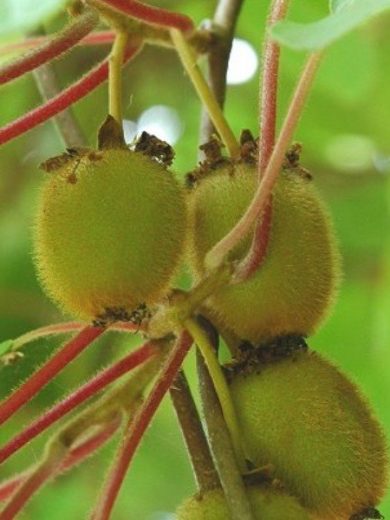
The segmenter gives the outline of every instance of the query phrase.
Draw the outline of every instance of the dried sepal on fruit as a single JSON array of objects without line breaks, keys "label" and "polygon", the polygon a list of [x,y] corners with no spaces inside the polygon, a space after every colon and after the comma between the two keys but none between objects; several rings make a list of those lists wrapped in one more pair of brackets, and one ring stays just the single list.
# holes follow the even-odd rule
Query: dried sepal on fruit
[{"label": "dried sepal on fruit", "polygon": [[162,160],[142,151],[131,150],[121,144],[115,148],[106,127],[113,124],[109,120],[100,133],[99,150],[75,150],[45,163],[45,168],[50,171],[41,193],[35,227],[34,248],[39,276],[45,290],[64,310],[82,319],[110,319],[127,318],[146,304],[152,304],[164,296],[177,269],[183,251],[187,227],[186,210],[182,188]]},{"label": "dried sepal on fruit", "polygon": [[256,466],[271,464],[274,470],[274,476],[282,482],[290,493],[299,498],[303,505],[325,520],[346,520],[364,509],[376,506],[384,494],[387,478],[387,449],[383,432],[366,401],[352,382],[328,361],[315,352],[308,350],[301,338],[290,337],[277,340],[273,345],[263,345],[255,349],[244,348],[242,359],[229,367],[230,390],[249,455]]},{"label": "dried sepal on fruit", "polygon": [[[270,486],[248,486],[247,491],[255,520],[314,520],[315,518],[299,504],[298,500],[282,491]],[[228,506],[222,489],[218,488],[204,493],[200,493],[191,497],[183,502],[176,512],[178,520],[227,520],[230,516]]]}]

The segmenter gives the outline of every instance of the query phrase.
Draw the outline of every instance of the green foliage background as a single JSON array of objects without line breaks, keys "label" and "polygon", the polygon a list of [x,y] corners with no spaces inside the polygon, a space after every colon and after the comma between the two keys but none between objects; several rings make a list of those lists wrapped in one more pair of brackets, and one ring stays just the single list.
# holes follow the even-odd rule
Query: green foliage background
[{"label": "green foliage background", "polygon": [[[357,382],[369,399],[390,437],[390,255],[389,200],[390,145],[388,123],[390,116],[389,80],[390,76],[390,16],[383,14],[368,25],[353,32],[332,46],[327,54],[295,138],[304,144],[303,163],[311,171],[332,212],[344,261],[344,279],[334,312],[323,328],[310,341],[310,345],[334,361]],[[0,149],[0,341],[15,337],[31,329],[64,319],[42,293],[36,280],[31,253],[31,230],[37,193],[44,175],[36,166],[43,160],[62,151],[62,145],[50,121]],[[164,512],[173,512],[177,504],[195,488],[173,412],[167,399],[147,434],[123,489],[114,515],[115,519],[164,520]],[[173,106],[180,114],[186,130],[176,146],[175,168],[180,176],[196,165],[200,104],[174,53],[167,49],[147,47],[125,71],[125,117],[134,120],[150,105],[165,104]],[[114,450],[111,444],[99,455],[47,487],[28,507],[20,517],[24,520],[50,518],[61,520],[83,518],[92,505]],[[121,355],[138,340],[112,333],[98,342],[14,419],[0,430],[1,444],[36,414],[105,364]],[[229,87],[226,109],[227,118],[237,134],[244,127],[257,133],[258,78],[247,83]],[[28,75],[0,89],[0,123],[4,124],[41,102],[32,78]],[[60,341],[51,339],[29,344],[22,362],[0,369],[0,393],[2,398],[40,363]],[[338,156],[332,156],[332,141],[346,134],[362,136],[371,141],[374,154],[383,166],[379,169],[371,162],[351,173]],[[75,106],[74,111],[91,145],[95,142],[96,129],[105,117],[107,89],[103,86]],[[79,76],[109,51],[107,47],[76,49],[55,65],[63,87]],[[260,52],[267,2],[245,0],[236,36],[249,40]],[[282,55],[280,113],[282,117],[305,55],[284,49]],[[152,3],[185,12],[199,22],[212,16],[216,1],[202,0],[190,2],[161,0]],[[326,0],[292,2],[290,19],[301,22],[311,22],[325,16],[329,9]],[[34,462],[39,456],[45,436],[26,448],[1,468],[0,477],[4,478]],[[45,21],[46,29],[51,32],[64,25],[65,15],[58,13]],[[194,384],[193,361],[191,355],[186,364]],[[4,28],[2,43],[20,36],[15,32],[6,35]],[[382,512],[390,516],[390,499],[383,502]],[[351,156],[360,154],[362,148],[358,145],[348,151]],[[14,4],[25,6],[26,0],[14,0]]]}]

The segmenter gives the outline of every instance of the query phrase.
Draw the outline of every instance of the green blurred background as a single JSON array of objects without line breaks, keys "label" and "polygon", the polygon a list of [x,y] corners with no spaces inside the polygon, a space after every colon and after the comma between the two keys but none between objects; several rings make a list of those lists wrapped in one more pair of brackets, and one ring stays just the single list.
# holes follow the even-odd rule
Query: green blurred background
[{"label": "green blurred background", "polygon": [[[370,400],[390,438],[390,287],[389,177],[390,169],[389,123],[390,119],[390,16],[383,16],[341,40],[328,51],[295,138],[304,144],[302,163],[313,172],[316,183],[330,206],[343,256],[344,278],[338,301],[331,317],[319,332],[310,340],[310,344],[335,362],[356,381]],[[62,144],[50,121],[0,149],[0,342],[37,327],[65,319],[43,294],[36,280],[31,253],[31,231],[37,194],[44,175],[36,166],[45,159],[62,152]],[[114,515],[114,519],[169,520],[178,503],[195,488],[171,404],[167,399],[147,434],[122,491]],[[172,127],[177,135],[175,170],[182,176],[196,164],[200,105],[172,50],[148,46],[125,71],[125,115],[128,129],[134,128],[144,111],[155,105],[167,106],[165,127]],[[112,458],[112,443],[99,455],[45,488],[20,517],[24,519],[80,519],[91,508],[105,468]],[[101,366],[121,356],[138,340],[111,333],[85,353],[0,432],[1,444],[41,410],[96,371]],[[228,86],[226,115],[236,133],[247,127],[257,134],[258,71],[247,82]],[[40,99],[32,77],[28,75],[0,89],[0,123],[5,124],[40,103]],[[59,343],[58,339],[36,341],[25,349],[25,358],[16,364],[0,369],[0,395],[4,396],[34,369]],[[267,1],[245,0],[236,36],[249,42],[260,59]],[[107,88],[103,85],[73,108],[90,144],[95,143],[96,130],[106,115]],[[105,55],[109,47],[75,49],[55,66],[62,85],[66,86]],[[304,58],[302,54],[283,49],[280,97],[280,117],[284,112]],[[187,13],[198,23],[212,16],[216,1],[208,0],[187,2],[170,0],[152,3]],[[46,436],[42,436],[2,467],[0,476],[4,478],[34,462],[39,456]],[[327,13],[327,0],[293,2],[289,17],[297,21],[314,21]],[[66,17],[60,13],[44,23],[50,33],[63,25]],[[194,383],[193,360],[191,356],[185,364]],[[2,37],[2,44],[21,37],[15,33]],[[381,511],[390,516],[390,501],[384,500]],[[22,6],[35,3],[31,0],[14,0]]]}]

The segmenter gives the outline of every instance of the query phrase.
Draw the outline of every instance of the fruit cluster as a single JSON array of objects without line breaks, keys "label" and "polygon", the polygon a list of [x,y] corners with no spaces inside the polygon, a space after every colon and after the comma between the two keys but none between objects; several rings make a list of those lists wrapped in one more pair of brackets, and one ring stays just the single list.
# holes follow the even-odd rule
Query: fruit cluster
[{"label": "fruit cluster", "polygon": [[[221,286],[203,302],[200,309],[223,331],[232,334],[241,341],[233,362],[225,370],[252,468],[271,466],[273,475],[269,482],[248,486],[249,496],[256,518],[263,520],[289,519],[346,520],[371,514],[383,494],[386,480],[386,446],[381,428],[355,386],[337,369],[322,357],[308,349],[304,339],[313,333],[326,315],[334,299],[340,276],[338,252],[328,213],[312,183],[311,176],[296,163],[287,161],[272,195],[270,227],[267,232],[265,254],[256,272],[246,280]],[[166,157],[156,152],[156,148],[138,143],[131,149],[122,145],[101,146],[98,151],[80,150],[45,163],[50,175],[43,189],[36,222],[35,251],[39,275],[47,292],[67,311],[83,319],[104,323],[117,320],[135,320],[143,307],[152,312],[155,304],[164,302],[185,250],[195,279],[201,282],[207,274],[205,255],[236,223],[253,197],[257,180],[256,165],[252,155],[235,160],[220,159],[204,162],[189,178],[191,182],[186,193],[168,169]],[[188,499],[178,510],[179,520],[223,520],[229,516],[222,490],[217,489]],[[245,257],[251,245],[249,236],[244,238],[227,259],[234,266]]]}]

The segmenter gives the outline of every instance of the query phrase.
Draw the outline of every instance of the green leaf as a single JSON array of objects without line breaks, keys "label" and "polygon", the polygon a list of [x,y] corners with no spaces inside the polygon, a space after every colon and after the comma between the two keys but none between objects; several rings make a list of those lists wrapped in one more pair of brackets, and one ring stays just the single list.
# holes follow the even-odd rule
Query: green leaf
[{"label": "green leaf", "polygon": [[275,40],[284,45],[295,50],[318,51],[325,48],[349,32],[390,8],[390,0],[332,0],[331,4],[332,14],[318,21],[308,24],[304,24],[287,21],[283,21],[276,24],[271,28],[271,35]]},{"label": "green leaf", "polygon": [[31,0],[1,0],[0,5],[0,33],[2,37],[13,33],[25,31],[36,27],[47,18],[55,14],[63,8],[64,0],[41,0],[37,1]]}]

